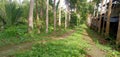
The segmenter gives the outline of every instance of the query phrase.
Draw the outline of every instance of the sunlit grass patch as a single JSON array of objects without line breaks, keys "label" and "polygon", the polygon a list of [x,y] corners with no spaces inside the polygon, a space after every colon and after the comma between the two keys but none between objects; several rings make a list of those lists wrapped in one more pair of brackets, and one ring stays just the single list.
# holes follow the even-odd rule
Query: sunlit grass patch
[{"label": "sunlit grass patch", "polygon": [[71,33],[73,34],[63,39],[54,41],[48,41],[44,43],[40,43],[36,44],[31,48],[33,49],[25,52],[23,52],[19,53],[14,56],[19,57],[85,57],[87,54],[85,50],[88,46],[89,48],[89,46],[86,41],[82,39],[82,35],[79,33],[83,31],[80,30],[78,31],[77,31],[73,33]]},{"label": "sunlit grass patch", "polygon": [[18,54],[17,53],[16,57],[20,57],[24,56],[25,57],[30,57],[28,56],[33,57],[72,57],[70,56],[75,57],[85,57],[86,52],[80,47],[76,47],[76,45],[69,45],[60,43],[56,43],[52,42],[53,43],[40,44],[36,44],[32,49],[32,51],[28,51],[24,53]]}]

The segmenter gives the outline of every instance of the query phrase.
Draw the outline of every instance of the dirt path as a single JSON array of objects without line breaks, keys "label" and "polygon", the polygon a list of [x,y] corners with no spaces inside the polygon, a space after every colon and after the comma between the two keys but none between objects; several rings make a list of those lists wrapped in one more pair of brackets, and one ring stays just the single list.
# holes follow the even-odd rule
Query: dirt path
[{"label": "dirt path", "polygon": [[24,43],[17,45],[12,46],[8,46],[1,48],[0,49],[0,57],[8,57],[6,56],[11,55],[17,52],[17,51],[21,51],[25,50],[30,49],[33,44],[33,42],[27,42],[29,43]]},{"label": "dirt path", "polygon": [[82,35],[83,35],[83,39],[85,40],[90,44],[91,48],[89,48],[86,50],[89,55],[88,57],[105,57],[105,52],[101,50],[98,48],[93,40],[89,35],[87,31],[84,31]]}]

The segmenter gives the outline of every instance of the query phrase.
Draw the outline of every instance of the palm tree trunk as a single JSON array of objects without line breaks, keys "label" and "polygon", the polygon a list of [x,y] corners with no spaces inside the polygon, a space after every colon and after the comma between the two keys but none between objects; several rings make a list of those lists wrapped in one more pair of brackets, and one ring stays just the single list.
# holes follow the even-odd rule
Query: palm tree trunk
[{"label": "palm tree trunk", "polygon": [[69,18],[68,22],[69,21],[68,25],[70,26],[71,17],[71,13],[69,8],[69,14],[68,12],[69,16],[68,20]]},{"label": "palm tree trunk", "polygon": [[96,4],[95,2],[94,7],[93,17],[95,17],[96,11]]},{"label": "palm tree trunk", "polygon": [[43,13],[43,9],[41,7],[40,12],[40,18],[42,18],[44,14]]},{"label": "palm tree trunk", "polygon": [[106,25],[106,31],[105,36],[109,36],[110,23],[110,18],[112,5],[112,0],[110,0],[109,5],[107,18]]},{"label": "palm tree trunk", "polygon": [[61,13],[62,9],[61,4],[61,0],[59,0],[60,4],[59,2],[59,23],[58,24],[60,28],[61,26]]},{"label": "palm tree trunk", "polygon": [[61,6],[59,9],[59,27],[61,27]]},{"label": "palm tree trunk", "polygon": [[[105,31],[104,33],[105,27],[105,21],[103,20],[102,31],[102,35],[104,35]],[[106,15],[106,13],[104,16],[104,20]]]},{"label": "palm tree trunk", "polygon": [[48,23],[49,19],[48,18],[48,14],[49,4],[49,0],[47,0],[46,3],[47,8],[46,11],[46,33],[48,33]]},{"label": "palm tree trunk", "polygon": [[120,13],[119,15],[119,20],[118,29],[116,42],[117,46],[119,44],[120,46]]},{"label": "palm tree trunk", "polygon": [[102,5],[100,14],[100,18],[99,23],[98,30],[99,34],[101,30],[101,26],[102,16],[103,4],[104,0],[102,0]]},{"label": "palm tree trunk", "polygon": [[67,13],[67,9],[65,12],[65,29],[67,29],[67,16],[68,18]]},{"label": "palm tree trunk", "polygon": [[[69,14],[71,14],[70,10],[70,6],[68,4],[67,7],[68,17],[67,15],[68,19],[67,22],[69,23],[67,23],[69,27],[70,25],[71,15]],[[70,3],[69,2],[69,4],[70,4]]]},{"label": "palm tree trunk", "polygon": [[33,27],[33,14],[34,4],[34,0],[30,0],[30,7],[28,20],[28,33],[32,33]]},{"label": "palm tree trunk", "polygon": [[54,0],[54,31],[56,31],[56,4],[55,6],[56,0]]},{"label": "palm tree trunk", "polygon": [[[103,19],[102,31],[103,36],[105,32],[104,33],[105,27],[105,21]],[[106,19],[106,15],[107,15],[105,12],[104,19]],[[105,4],[107,4],[107,0],[106,0]]]},{"label": "palm tree trunk", "polygon": [[36,16],[37,28],[37,32],[40,33],[40,25],[39,20],[40,22],[38,12],[38,0],[36,0]]},{"label": "palm tree trunk", "polygon": [[77,13],[77,4],[75,4],[75,13]]}]

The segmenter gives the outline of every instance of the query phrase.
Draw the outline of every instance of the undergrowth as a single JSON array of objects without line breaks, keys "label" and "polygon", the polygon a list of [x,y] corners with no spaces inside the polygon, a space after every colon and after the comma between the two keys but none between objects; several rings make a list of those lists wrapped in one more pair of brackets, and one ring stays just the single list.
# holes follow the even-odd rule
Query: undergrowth
[{"label": "undergrowth", "polygon": [[[87,54],[85,50],[86,48],[90,47],[89,43],[88,45],[86,41],[82,39],[82,35],[79,34],[82,32],[82,29],[78,28],[76,28],[77,31],[73,33],[70,34],[73,34],[69,36],[69,35],[63,39],[54,41],[53,39],[53,41],[49,41],[49,39],[47,42],[39,43],[35,44],[32,48],[32,49],[27,51],[21,52],[16,53],[14,56],[17,57],[85,57]],[[57,37],[56,38],[57,40]]]},{"label": "undergrowth", "polygon": [[[46,38],[46,36],[51,35],[53,32],[51,29],[47,35],[43,30],[42,30],[40,34],[37,33],[35,29],[33,32],[34,33],[28,34],[27,31],[27,26],[25,25],[21,25],[19,26],[12,26],[8,28],[4,29],[6,30],[0,31],[0,47],[6,46],[9,45],[13,45],[20,44],[26,42],[38,41],[43,40],[49,40],[49,38]],[[60,30],[55,31],[57,32],[61,32],[59,34],[55,34],[58,36],[70,30],[66,30],[62,29]]]}]

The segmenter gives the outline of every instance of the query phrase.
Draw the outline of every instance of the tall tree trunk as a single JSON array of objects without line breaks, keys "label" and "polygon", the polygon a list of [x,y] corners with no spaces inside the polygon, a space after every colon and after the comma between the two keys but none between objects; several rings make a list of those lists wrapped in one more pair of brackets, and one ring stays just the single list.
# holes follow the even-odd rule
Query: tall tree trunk
[{"label": "tall tree trunk", "polygon": [[61,0],[58,1],[60,1],[59,8],[59,23],[58,24],[60,28],[61,26],[61,9],[62,11],[61,6]]},{"label": "tall tree trunk", "polygon": [[61,27],[61,6],[59,9],[59,27]]},{"label": "tall tree trunk", "polygon": [[[98,24],[99,20],[98,19],[98,10],[99,8],[97,6],[96,17],[95,15],[96,21],[96,25],[97,23]],[[96,29],[97,30],[99,26],[97,25],[96,26],[97,26]]]},{"label": "tall tree trunk", "polygon": [[77,4],[75,4],[75,13],[77,13]]},{"label": "tall tree trunk", "polygon": [[106,31],[105,36],[109,36],[110,23],[110,18],[112,5],[112,0],[110,0],[109,5],[107,18],[106,25]]},{"label": "tall tree trunk", "polygon": [[37,32],[40,33],[40,24],[39,21],[40,23],[38,12],[38,0],[36,0],[36,16],[37,28]]},{"label": "tall tree trunk", "polygon": [[69,4],[70,4],[70,3],[67,5],[68,13],[68,21],[67,19],[68,23],[68,26],[70,26],[71,15],[70,8]]},{"label": "tall tree trunk", "polygon": [[94,7],[93,17],[95,17],[96,13],[96,4],[95,2]]},{"label": "tall tree trunk", "polygon": [[30,0],[30,7],[28,20],[28,33],[32,33],[33,27],[33,14],[34,4],[34,0]]},{"label": "tall tree trunk", "polygon": [[119,16],[119,21],[117,34],[116,44],[119,45],[120,45],[120,13]]},{"label": "tall tree trunk", "polygon": [[67,27],[67,16],[68,18],[67,13],[67,9],[65,12],[65,30]]},{"label": "tall tree trunk", "polygon": [[[40,10],[40,17],[41,21],[44,15],[43,7],[44,5],[42,2]],[[45,2],[43,0],[41,1]]]},{"label": "tall tree trunk", "polygon": [[[104,30],[105,26],[105,22],[103,19],[102,31],[102,35],[104,35]],[[106,13],[104,16],[104,18],[105,20]]]},{"label": "tall tree trunk", "polygon": [[99,12],[98,14],[98,9],[97,7],[96,17],[98,20],[98,16]]},{"label": "tall tree trunk", "polygon": [[70,26],[71,17],[71,13],[69,9],[68,18],[68,23],[69,21],[68,26]]},{"label": "tall tree trunk", "polygon": [[40,12],[40,18],[42,18],[44,14],[43,13],[43,9],[41,7]]},{"label": "tall tree trunk", "polygon": [[49,4],[49,0],[47,0],[46,3],[47,8],[46,11],[46,33],[48,33],[48,20],[49,22],[48,16]]},{"label": "tall tree trunk", "polygon": [[102,0],[102,5],[100,15],[99,25],[98,23],[99,26],[98,27],[98,32],[102,31],[101,30],[101,26],[102,16],[103,4],[104,0]]},{"label": "tall tree trunk", "polygon": [[56,31],[56,4],[55,6],[56,0],[54,0],[54,31]]},{"label": "tall tree trunk", "polygon": [[[104,33],[105,27],[105,21],[104,21],[106,18],[107,12],[106,14],[105,12],[104,17],[102,28],[102,33],[104,36],[105,31]],[[105,2],[105,4],[107,4],[107,0]]]}]

